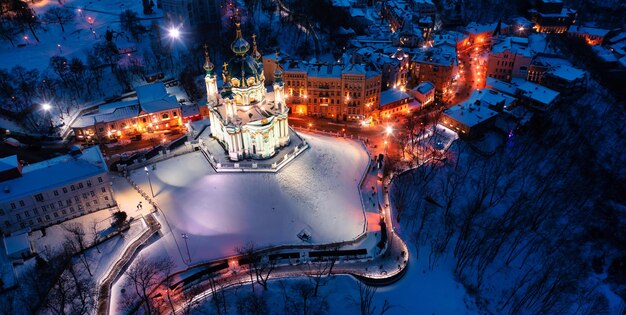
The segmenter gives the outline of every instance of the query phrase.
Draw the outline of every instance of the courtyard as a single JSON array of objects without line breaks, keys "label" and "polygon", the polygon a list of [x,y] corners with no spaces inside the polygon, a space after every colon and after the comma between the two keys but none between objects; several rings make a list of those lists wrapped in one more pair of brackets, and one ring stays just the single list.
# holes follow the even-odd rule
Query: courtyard
[{"label": "courtyard", "polygon": [[[155,195],[155,200],[162,211],[161,218],[164,236],[144,251],[153,255],[168,255],[176,260],[180,268],[190,261],[194,264],[235,254],[238,247],[252,241],[259,247],[289,244],[323,244],[354,239],[365,232],[365,217],[358,189],[359,182],[369,162],[369,157],[360,144],[354,141],[314,135],[302,135],[312,147],[277,173],[216,173],[201,153],[195,152],[160,162],[149,168],[150,180],[143,169],[131,171],[131,178],[144,191],[150,195],[150,181]],[[297,237],[303,231],[311,237],[306,243]],[[182,237],[183,233],[187,237],[186,242]]]}]

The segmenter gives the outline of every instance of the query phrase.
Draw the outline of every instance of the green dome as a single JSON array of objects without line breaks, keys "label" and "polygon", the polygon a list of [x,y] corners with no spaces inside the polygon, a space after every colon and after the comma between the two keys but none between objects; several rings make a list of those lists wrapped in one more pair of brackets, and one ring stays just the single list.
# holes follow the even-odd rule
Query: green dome
[{"label": "green dome", "polygon": [[242,55],[248,52],[250,46],[248,42],[245,39],[241,38],[236,38],[231,45],[231,49],[235,54]]},{"label": "green dome", "polygon": [[239,55],[243,55],[247,53],[250,47],[250,44],[244,39],[243,39],[241,30],[239,22],[236,22],[236,36],[235,40],[231,43],[231,49],[235,54]]},{"label": "green dome", "polygon": [[[257,62],[250,56],[236,56],[229,61],[227,69],[231,77],[231,82],[234,87],[245,87],[259,84],[264,80],[263,75],[263,69],[261,65]],[[252,78],[255,80],[250,80]]]}]

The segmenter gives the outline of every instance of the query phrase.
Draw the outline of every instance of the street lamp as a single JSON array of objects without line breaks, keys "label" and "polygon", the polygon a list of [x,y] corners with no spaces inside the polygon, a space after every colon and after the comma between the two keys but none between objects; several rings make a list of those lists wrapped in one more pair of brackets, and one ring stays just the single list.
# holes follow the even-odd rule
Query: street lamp
[{"label": "street lamp", "polygon": [[42,109],[48,112],[52,109],[52,106],[47,102],[42,104]]},{"label": "street lamp", "polygon": [[391,126],[387,126],[385,130],[386,134],[389,135],[393,132],[393,128]]},{"label": "street lamp", "polygon": [[144,168],[146,174],[148,178],[150,188],[152,197],[154,198],[155,196],[153,190],[152,183],[151,185],[151,180],[148,168],[147,167],[146,165]]},{"label": "street lamp", "polygon": [[181,34],[180,29],[177,27],[170,27],[168,30],[168,36],[173,39],[179,39]]},{"label": "street lamp", "polygon": [[186,233],[182,233],[181,236],[185,241],[186,249],[187,250],[189,263],[191,263],[190,251],[189,250],[187,239],[188,239],[188,235]]}]

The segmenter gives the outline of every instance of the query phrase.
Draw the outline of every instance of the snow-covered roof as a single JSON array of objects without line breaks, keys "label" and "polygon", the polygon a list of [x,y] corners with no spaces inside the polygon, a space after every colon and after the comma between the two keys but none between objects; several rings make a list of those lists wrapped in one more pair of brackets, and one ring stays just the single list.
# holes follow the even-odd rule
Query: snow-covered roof
[{"label": "snow-covered roof", "polygon": [[457,64],[456,51],[455,47],[449,45],[441,45],[427,49],[415,55],[412,60],[420,63],[433,64],[445,66],[451,66]]},{"label": "snow-covered roof", "polygon": [[569,82],[576,81],[574,80],[584,79],[585,71],[566,65],[561,65],[551,69],[546,72],[554,76],[560,78]]},{"label": "snow-covered roof", "polygon": [[599,45],[596,45],[591,47],[595,54],[605,62],[615,62],[618,60],[617,59],[613,53],[608,49],[604,47]]},{"label": "snow-covered roof", "polygon": [[540,53],[534,56],[531,63],[533,65],[547,67],[554,67],[562,65],[571,65],[571,63],[567,60],[558,56]]},{"label": "snow-covered roof", "polygon": [[481,89],[473,91],[472,95],[469,100],[474,102],[479,101],[481,105],[485,105],[495,107],[501,105],[505,108],[508,108],[511,104],[517,100],[516,98],[506,94],[490,89]]},{"label": "snow-covered roof", "polygon": [[[79,117],[72,125],[73,128],[83,128],[93,126],[97,123],[107,123],[130,118],[136,117],[139,115],[140,109],[139,105],[135,99],[131,101],[125,101],[102,105],[96,113]],[[103,111],[99,110],[104,107],[105,107]]]},{"label": "snow-covered roof", "polygon": [[351,8],[350,11],[350,15],[353,17],[365,17],[366,14],[365,13],[362,8]]},{"label": "snow-covered roof", "polygon": [[9,156],[2,158],[0,158],[0,172],[3,172],[9,170],[14,169],[18,167],[18,162],[17,155],[11,155],[13,156]]},{"label": "snow-covered roof", "polygon": [[486,80],[486,87],[495,89],[496,90],[511,95],[515,95],[517,91],[517,86],[513,84],[503,81],[491,77],[487,77]]},{"label": "snow-covered roof", "polygon": [[22,168],[22,176],[18,178],[13,179],[2,182],[0,185],[9,189],[9,193],[4,193],[0,194],[0,202],[8,201],[32,195],[47,190],[64,185],[76,182],[82,179],[105,173],[109,170],[97,145],[83,150],[82,153],[75,156],[69,155],[65,155],[40,162],[27,165]]},{"label": "snow-covered roof", "polygon": [[415,90],[421,94],[425,94],[433,90],[434,90],[435,86],[434,84],[428,81],[426,81],[421,83],[413,89]]},{"label": "snow-covered roof", "polygon": [[406,93],[397,88],[393,88],[388,90],[380,92],[380,105],[381,107],[391,103],[410,98],[410,96]]},{"label": "snow-covered roof", "polygon": [[498,113],[495,111],[491,110],[485,106],[481,106],[479,101],[471,102],[471,100],[466,101],[451,107],[443,111],[444,115],[449,117],[470,128],[496,116]]},{"label": "snow-covered roof", "polygon": [[[487,24],[479,24],[475,22],[471,22],[471,23],[467,25],[465,29],[468,33],[473,34],[478,34],[486,32],[494,32],[498,24],[498,22],[491,23]],[[505,28],[509,26],[505,23],[501,23],[501,28]]]},{"label": "snow-covered roof", "polygon": [[559,95],[559,92],[552,90],[535,83],[521,79],[517,78],[513,78],[512,83],[516,85],[519,93],[528,98],[532,100],[546,105],[550,105],[556,100]]},{"label": "snow-covered roof", "polygon": [[28,233],[22,233],[18,234],[15,234],[4,238],[4,242],[7,255],[11,257],[22,252],[26,250],[30,251],[31,247],[29,238]]},{"label": "snow-covered roof", "polygon": [[137,98],[142,109],[144,111],[148,113],[153,113],[171,109],[178,108],[179,106],[178,102],[175,96],[168,93],[163,82],[158,82],[141,86],[136,88]]},{"label": "snow-covered roof", "polygon": [[452,31],[446,31],[448,32],[444,32],[437,34],[436,33],[433,37],[433,42],[434,46],[436,46],[442,44],[450,44],[455,45],[460,42],[470,37],[466,34],[458,32]]},{"label": "snow-covered roof", "polygon": [[568,33],[573,33],[586,34],[594,36],[598,36],[603,37],[607,35],[610,31],[610,30],[598,28],[588,27],[577,25],[573,25],[568,28]]},{"label": "snow-covered roof", "polygon": [[503,53],[507,51],[515,54],[522,55],[526,57],[532,57],[533,53],[528,46],[529,42],[528,38],[514,37],[506,37],[499,42],[493,45],[492,49],[492,53],[496,54],[499,53]]}]

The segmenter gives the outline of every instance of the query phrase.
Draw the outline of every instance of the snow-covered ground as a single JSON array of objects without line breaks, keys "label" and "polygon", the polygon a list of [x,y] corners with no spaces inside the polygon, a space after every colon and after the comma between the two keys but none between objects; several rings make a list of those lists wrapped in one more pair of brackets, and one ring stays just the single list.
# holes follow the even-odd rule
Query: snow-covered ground
[{"label": "snow-covered ground", "polygon": [[[192,263],[196,263],[236,254],[236,248],[252,241],[259,247],[284,244],[303,244],[296,235],[304,229],[312,236],[311,243],[320,244],[354,239],[364,231],[365,218],[358,189],[359,181],[369,161],[369,157],[358,142],[316,135],[302,135],[310,145],[309,149],[276,174],[258,173],[234,173],[218,174],[210,166],[202,154],[197,152],[177,157],[157,163],[154,168],[149,169],[156,202],[165,215],[158,215],[164,236],[143,250],[141,254],[155,257],[167,255],[175,261],[177,269],[183,269],[190,255]],[[151,194],[148,178],[142,168],[131,172],[131,177],[145,193]],[[123,276],[112,288],[112,310],[118,304],[118,295],[125,280]],[[180,235],[187,234],[188,255],[184,239]]]},{"label": "snow-covered ground", "polygon": [[[69,59],[76,57],[85,60],[86,53],[95,43],[103,41],[106,30],[112,26],[119,28],[119,14],[124,10],[132,10],[138,13],[139,18],[144,17],[141,1],[103,0],[65,0],[63,6],[75,9],[76,16],[75,20],[64,25],[65,31],[63,33],[59,24],[43,24],[35,32],[40,41],[36,40],[30,32],[23,34],[16,40],[16,44],[27,44],[23,47],[12,47],[9,42],[3,41],[0,47],[0,56],[3,68],[11,68],[17,65],[44,70],[48,65],[50,57],[57,55],[64,56]],[[45,0],[31,6],[40,18],[49,9],[59,5],[59,1]],[[148,17],[157,17],[162,16],[155,7],[156,13]],[[125,45],[117,43],[120,48]]]},{"label": "snow-covered ground", "polygon": [[[305,228],[312,237],[311,242],[319,244],[353,239],[363,232],[364,216],[357,188],[358,183],[368,162],[368,156],[357,142],[320,136],[303,135],[312,147],[277,174],[216,174],[201,153],[192,153],[157,163],[155,169],[149,172],[157,203],[164,213],[173,233],[153,246],[165,246],[170,256],[181,258],[178,249],[172,240],[172,235],[176,238],[185,259],[187,259],[181,233],[186,233],[193,263],[234,254],[236,247],[252,240],[260,246],[303,243],[296,235]],[[146,192],[150,194],[149,181],[143,169],[131,172],[131,178]],[[168,225],[164,222],[164,229],[168,231]]]}]

